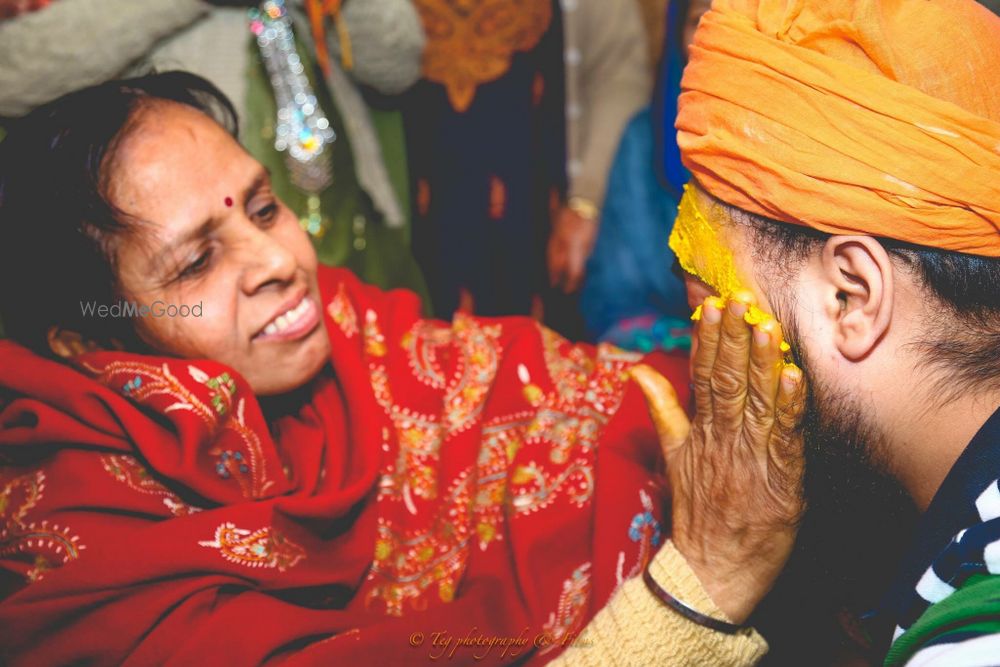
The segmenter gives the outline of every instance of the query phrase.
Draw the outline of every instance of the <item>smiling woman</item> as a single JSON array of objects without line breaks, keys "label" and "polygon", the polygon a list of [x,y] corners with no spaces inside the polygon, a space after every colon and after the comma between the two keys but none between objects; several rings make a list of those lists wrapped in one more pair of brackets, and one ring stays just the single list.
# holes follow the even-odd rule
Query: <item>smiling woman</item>
[{"label": "smiling woman", "polygon": [[[519,656],[537,664],[552,659],[624,579],[641,572],[660,541],[664,494],[660,446],[642,398],[626,372],[640,358],[609,347],[574,346],[527,318],[485,320],[461,316],[450,324],[419,319],[420,301],[409,292],[380,292],[341,270],[321,268],[299,221],[270,190],[267,172],[233,140],[231,108],[216,90],[191,74],[169,73],[103,84],[58,100],[20,120],[0,147],[0,309],[14,341],[0,347],[0,537],[0,646],[10,663],[256,664],[280,655],[302,661],[391,664],[427,659],[411,642],[413,632],[548,638]],[[82,305],[154,304],[201,304],[202,317],[97,317]],[[652,356],[651,362],[686,388],[685,360]]]},{"label": "smiling woman", "polygon": [[[316,255],[293,215],[271,192],[266,172],[233,139],[223,127],[194,105],[200,98],[227,112],[226,102],[206,83],[179,72],[137,84],[109,84],[74,95],[28,117],[4,147],[8,156],[33,155],[5,179],[4,217],[10,221],[45,220],[46,224],[7,224],[4,266],[9,278],[4,284],[26,284],[30,287],[4,293],[3,304],[11,335],[36,349],[48,347],[59,356],[72,356],[75,344],[159,351],[173,356],[210,358],[234,367],[261,396],[280,393],[305,384],[327,360],[329,343],[319,323]],[[115,323],[89,316],[77,304],[100,302],[208,303],[204,318],[143,318]],[[33,249],[55,249],[61,267],[75,277],[69,283],[38,259]],[[47,151],[40,144],[58,127],[58,133]],[[101,103],[101,114],[86,113],[88,106]],[[88,192],[87,181],[100,187]],[[116,132],[116,119],[125,129]]]}]

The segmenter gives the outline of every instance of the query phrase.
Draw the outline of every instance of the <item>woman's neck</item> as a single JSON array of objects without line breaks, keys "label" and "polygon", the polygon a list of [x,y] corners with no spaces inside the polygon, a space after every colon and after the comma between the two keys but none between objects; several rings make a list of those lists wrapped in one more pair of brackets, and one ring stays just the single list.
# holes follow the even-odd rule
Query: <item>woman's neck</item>
[{"label": "woman's neck", "polygon": [[333,373],[332,368],[327,363],[318,374],[301,386],[288,392],[276,395],[258,397],[258,401],[266,421],[270,424],[281,418],[298,414],[304,406],[311,401],[315,384],[321,377],[326,376],[332,377]]}]

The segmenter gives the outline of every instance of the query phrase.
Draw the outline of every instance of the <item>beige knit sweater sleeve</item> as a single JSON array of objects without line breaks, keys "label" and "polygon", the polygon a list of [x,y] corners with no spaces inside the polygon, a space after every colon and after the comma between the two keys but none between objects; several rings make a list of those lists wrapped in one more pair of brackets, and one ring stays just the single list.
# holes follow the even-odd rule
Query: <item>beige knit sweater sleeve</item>
[{"label": "beige knit sweater sleeve", "polygon": [[[757,632],[751,629],[734,635],[728,635],[695,624],[661,603],[648,589],[641,576],[625,581],[608,603],[562,654],[548,665],[558,667],[649,667],[659,665],[674,667],[748,667],[756,664],[767,651],[767,644]],[[650,572],[662,588],[692,608],[717,618],[725,618],[724,613],[714,604],[694,573],[669,540],[650,563]]]}]

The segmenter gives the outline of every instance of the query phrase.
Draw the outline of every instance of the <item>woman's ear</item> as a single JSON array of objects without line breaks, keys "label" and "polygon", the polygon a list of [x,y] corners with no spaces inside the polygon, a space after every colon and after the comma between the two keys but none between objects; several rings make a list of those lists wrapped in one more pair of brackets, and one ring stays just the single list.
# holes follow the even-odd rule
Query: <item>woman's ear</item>
[{"label": "woman's ear", "polygon": [[894,304],[893,267],[888,253],[876,239],[866,236],[832,236],[825,243],[821,257],[822,272],[828,283],[830,297],[824,305],[833,323],[834,344],[844,357],[851,360],[860,360],[870,353],[888,330]]},{"label": "woman's ear", "polygon": [[54,354],[65,359],[69,359],[83,353],[100,351],[101,347],[96,342],[84,338],[81,334],[54,326],[51,326],[47,333],[48,345]]}]

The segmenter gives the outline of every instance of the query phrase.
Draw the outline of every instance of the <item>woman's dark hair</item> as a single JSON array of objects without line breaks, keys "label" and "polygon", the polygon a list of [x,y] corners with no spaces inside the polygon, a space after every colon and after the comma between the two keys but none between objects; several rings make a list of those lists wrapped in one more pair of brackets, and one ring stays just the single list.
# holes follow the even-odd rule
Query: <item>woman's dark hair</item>
[{"label": "woman's dark hair", "polygon": [[107,345],[113,338],[128,344],[136,342],[131,319],[99,316],[86,310],[87,304],[112,305],[122,301],[115,276],[113,240],[139,223],[107,201],[108,179],[118,146],[136,126],[137,111],[146,108],[150,114],[145,122],[156,122],[156,107],[149,104],[159,100],[187,105],[207,114],[236,136],[237,116],[231,103],[211,82],[190,73],[175,71],[111,81],[71,93],[43,106],[9,125],[7,137],[0,142],[0,319],[8,336],[37,352],[49,355],[47,332],[52,325],[75,331],[87,338]]}]

